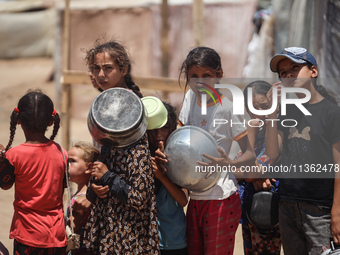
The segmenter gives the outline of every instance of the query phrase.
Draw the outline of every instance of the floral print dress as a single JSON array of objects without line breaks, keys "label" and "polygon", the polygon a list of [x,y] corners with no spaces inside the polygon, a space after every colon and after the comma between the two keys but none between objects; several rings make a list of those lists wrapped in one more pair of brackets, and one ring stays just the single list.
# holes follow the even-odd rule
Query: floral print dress
[{"label": "floral print dress", "polygon": [[95,203],[92,208],[89,220],[85,228],[84,238],[85,246],[95,254],[159,254],[158,229],[156,214],[156,206],[154,178],[151,163],[151,159],[146,135],[141,140],[135,144],[125,148],[102,148],[102,162],[105,163],[110,171],[115,173],[125,182],[129,185],[128,198],[126,204],[109,192],[107,197],[102,199],[97,198]]}]

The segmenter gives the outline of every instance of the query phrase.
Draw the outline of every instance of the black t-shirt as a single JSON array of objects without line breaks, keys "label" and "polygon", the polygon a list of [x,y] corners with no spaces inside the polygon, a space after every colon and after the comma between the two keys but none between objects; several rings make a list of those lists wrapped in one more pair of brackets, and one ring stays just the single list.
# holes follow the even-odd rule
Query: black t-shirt
[{"label": "black t-shirt", "polygon": [[[306,116],[294,105],[287,105],[287,116],[280,116],[280,122],[285,119],[293,119],[297,121],[296,127],[285,127],[279,123],[278,129],[284,132],[284,136],[281,163],[285,166],[290,169],[290,173],[286,173],[280,178],[279,193],[282,201],[287,201],[306,202],[321,205],[332,205],[334,189],[334,171],[339,171],[338,166],[334,165],[332,150],[332,145],[340,141],[340,108],[328,100],[324,99],[316,104],[305,104],[304,106],[312,115]],[[283,125],[292,125],[293,122],[285,121]],[[293,169],[296,173],[293,176]]]}]

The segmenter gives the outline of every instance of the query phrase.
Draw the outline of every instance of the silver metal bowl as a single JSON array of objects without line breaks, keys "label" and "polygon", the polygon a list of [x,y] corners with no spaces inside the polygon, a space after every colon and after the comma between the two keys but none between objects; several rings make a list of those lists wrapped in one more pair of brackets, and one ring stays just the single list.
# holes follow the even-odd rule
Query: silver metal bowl
[{"label": "silver metal bowl", "polygon": [[113,88],[104,91],[96,97],[92,103],[87,120],[88,128],[92,137],[99,143],[103,145],[118,147],[119,148],[128,146],[139,140],[146,132],[148,121],[147,113],[141,100],[136,94],[129,90],[122,88]]},{"label": "silver metal bowl", "polygon": [[218,145],[214,138],[209,133],[202,129],[194,126],[184,126],[174,131],[168,138],[165,150],[165,154],[167,155],[168,163],[166,164],[167,172],[167,176],[176,184],[191,191],[202,192],[207,190],[215,185],[220,176],[221,171],[215,171],[209,178],[205,179],[207,172],[207,168],[202,167],[196,162],[198,161],[209,162],[207,158],[203,157],[201,153],[205,153],[214,157],[221,157],[217,149]]}]

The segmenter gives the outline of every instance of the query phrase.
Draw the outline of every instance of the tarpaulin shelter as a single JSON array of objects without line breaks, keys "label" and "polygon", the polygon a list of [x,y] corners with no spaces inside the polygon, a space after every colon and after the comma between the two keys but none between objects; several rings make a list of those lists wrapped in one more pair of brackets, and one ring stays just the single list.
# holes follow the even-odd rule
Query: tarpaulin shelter
[{"label": "tarpaulin shelter", "polygon": [[273,13],[275,21],[275,53],[280,52],[283,48],[291,46],[299,46],[307,48],[316,58],[318,64],[320,84],[340,95],[340,43],[340,2],[336,0],[288,0],[284,1],[276,0],[272,0],[273,8]]},{"label": "tarpaulin shelter", "polygon": [[[64,85],[88,81],[86,74],[87,68],[83,61],[85,54],[83,49],[88,49],[93,46],[96,40],[104,37],[107,39],[116,38],[127,47],[134,63],[132,72],[141,88],[164,89],[171,91],[178,91],[179,87],[177,81],[178,73],[180,66],[187,54],[195,45],[193,29],[194,25],[192,2],[179,1],[180,3],[168,6],[168,14],[167,18],[168,30],[167,36],[168,44],[168,67],[167,74],[174,82],[169,82],[166,77],[155,80],[145,77],[161,77],[164,72],[162,72],[162,28],[162,10],[164,6],[160,4],[138,1],[140,5],[129,5],[125,6],[120,2],[119,6],[115,5],[117,1],[70,1],[67,24],[63,25],[64,33],[58,33],[64,36],[60,42],[67,37],[68,53],[63,55],[67,66],[66,70],[56,70],[57,75],[62,73],[62,81]],[[214,48],[221,56],[225,77],[241,77],[243,68],[247,59],[247,46],[253,32],[252,17],[258,1],[251,0],[225,1],[204,3],[204,29],[204,45]],[[70,86],[63,86],[63,98],[64,104],[62,109],[66,119],[69,106],[67,98],[70,93]],[[67,136],[62,140],[66,143],[68,139]],[[66,44],[58,43],[57,47]],[[55,49],[60,53],[62,49]],[[65,29],[69,30],[65,34]],[[61,12],[65,9],[61,8]]]}]

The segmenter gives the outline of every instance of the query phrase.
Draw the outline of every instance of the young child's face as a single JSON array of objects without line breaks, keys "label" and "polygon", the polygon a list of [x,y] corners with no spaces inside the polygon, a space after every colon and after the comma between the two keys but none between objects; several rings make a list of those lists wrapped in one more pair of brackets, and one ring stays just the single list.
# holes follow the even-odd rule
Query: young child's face
[{"label": "young child's face", "polygon": [[95,77],[95,79],[99,86],[104,90],[106,90],[110,88],[119,87],[126,87],[125,80],[124,82],[124,77],[126,74],[125,68],[122,72],[119,67],[116,63],[115,63],[107,51],[103,53],[100,53],[96,54],[94,63],[93,68],[93,74]]},{"label": "young child's face", "polygon": [[69,159],[69,181],[77,183],[83,183],[88,181],[90,176],[89,174],[85,174],[85,172],[88,168],[88,164],[83,160],[83,151],[77,148],[73,147],[68,151]]},{"label": "young child's face", "polygon": [[170,134],[170,126],[167,122],[167,124],[161,128],[158,129],[148,130],[149,141],[150,145],[154,147],[154,148],[158,148],[159,142],[161,142],[161,141],[165,144]]},{"label": "young child's face", "polygon": [[317,77],[318,72],[315,66],[311,69],[310,70],[306,64],[298,64],[294,62],[287,58],[279,62],[278,67],[278,72],[279,76],[282,80],[284,86],[289,87],[302,87],[307,88],[308,84],[312,83],[311,82],[311,78],[313,78]]},{"label": "young child's face", "polygon": [[89,71],[88,74],[90,78],[92,84],[95,89],[100,90],[101,90],[100,86],[98,84],[95,79],[95,77],[91,71]]},{"label": "young child's face", "polygon": [[[222,78],[223,72],[217,72],[214,70],[208,68],[197,66],[192,66],[188,71],[188,77],[190,84],[191,88],[198,98],[201,98],[200,94],[203,93],[201,89],[208,89],[202,84],[206,84],[212,87],[216,84],[219,79]],[[205,79],[200,81],[203,81],[195,84],[194,83],[193,85],[191,81],[195,78],[195,81],[199,81],[201,79]]]},{"label": "young child's face", "polygon": [[[269,106],[268,103],[268,101],[266,95],[260,94],[258,94],[254,93],[253,95],[252,102],[253,100],[253,105],[256,110],[267,110]],[[251,119],[260,119],[264,121],[268,116],[261,115],[256,115],[252,113],[248,110],[247,111]]]}]

